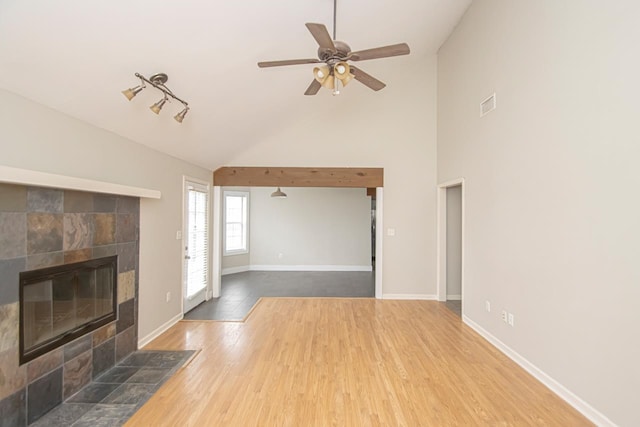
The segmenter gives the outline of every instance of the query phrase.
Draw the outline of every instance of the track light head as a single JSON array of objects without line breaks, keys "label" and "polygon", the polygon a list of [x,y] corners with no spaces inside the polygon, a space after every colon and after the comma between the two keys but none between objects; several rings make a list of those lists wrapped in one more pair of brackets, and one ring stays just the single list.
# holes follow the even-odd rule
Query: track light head
[{"label": "track light head", "polygon": [[174,118],[177,122],[181,123],[188,112],[189,111],[189,107],[185,107],[183,110],[176,115],[175,114]]},{"label": "track light head", "polygon": [[127,89],[121,92],[126,98],[130,101],[140,92],[146,87],[143,81],[142,84],[137,86],[136,87]]},{"label": "track light head", "polygon": [[159,114],[164,105],[168,100],[167,96],[165,95],[162,99],[151,106],[150,108],[155,114]]}]

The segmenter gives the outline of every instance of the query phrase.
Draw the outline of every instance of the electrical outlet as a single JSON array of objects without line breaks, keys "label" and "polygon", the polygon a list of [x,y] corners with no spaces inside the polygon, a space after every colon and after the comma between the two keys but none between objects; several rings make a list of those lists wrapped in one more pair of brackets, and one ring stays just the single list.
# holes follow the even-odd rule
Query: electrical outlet
[{"label": "electrical outlet", "polygon": [[508,313],[508,324],[513,327],[514,325],[514,315],[512,313]]},{"label": "electrical outlet", "polygon": [[283,257],[283,253],[278,253],[278,259],[282,259]]},{"label": "electrical outlet", "polygon": [[486,312],[490,312],[491,310],[491,306],[489,301],[487,300],[485,303],[485,308]]},{"label": "electrical outlet", "polygon": [[169,292],[167,292],[166,295],[166,302],[170,302],[171,297],[171,293]]},{"label": "electrical outlet", "polygon": [[502,317],[503,322],[508,323],[508,316],[506,311],[504,309],[501,314],[501,319]]},{"label": "electrical outlet", "polygon": [[182,233],[179,229],[177,232],[176,230],[176,240],[181,240],[182,238]]}]

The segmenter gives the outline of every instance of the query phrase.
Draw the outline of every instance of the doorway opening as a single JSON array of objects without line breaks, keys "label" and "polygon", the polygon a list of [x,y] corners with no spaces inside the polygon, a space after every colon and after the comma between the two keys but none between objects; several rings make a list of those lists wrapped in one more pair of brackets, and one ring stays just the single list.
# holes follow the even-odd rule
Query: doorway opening
[{"label": "doorway opening", "polygon": [[[376,199],[375,210],[375,229],[371,229],[376,239],[371,239],[372,250],[370,255],[375,257],[375,268],[371,268],[374,281],[374,293],[376,298],[382,298],[382,248],[383,240],[380,234],[382,229],[383,168],[311,168],[289,167],[222,167],[214,172],[212,234],[213,232],[212,253],[212,294],[214,298],[222,297],[221,293],[222,285],[222,273],[228,274],[228,263],[224,269],[222,263],[223,251],[221,226],[223,216],[222,205],[223,189],[227,187],[268,187],[272,188],[283,187],[289,188],[300,187],[349,188],[360,188]],[[275,251],[276,256],[280,257],[281,251]],[[255,265],[251,264],[252,270]]]},{"label": "doorway opening", "polygon": [[438,191],[438,300],[444,302],[446,306],[462,318],[463,311],[464,279],[464,179],[458,179],[440,185]]},{"label": "doorway opening", "polygon": [[[253,187],[214,187],[214,224],[221,223],[222,227],[214,225],[213,292],[214,298],[186,313],[185,318],[191,320],[241,320],[246,317],[260,297],[374,297],[376,293],[376,278],[379,270],[373,268],[376,240],[372,240],[372,203],[364,188],[281,187],[289,195],[285,200],[269,197],[274,188],[257,186]],[[251,207],[247,215],[247,232],[250,236],[245,253],[228,253],[225,235],[229,213],[225,207],[224,196],[242,191],[250,195]],[[215,266],[219,259],[218,271]]]}]

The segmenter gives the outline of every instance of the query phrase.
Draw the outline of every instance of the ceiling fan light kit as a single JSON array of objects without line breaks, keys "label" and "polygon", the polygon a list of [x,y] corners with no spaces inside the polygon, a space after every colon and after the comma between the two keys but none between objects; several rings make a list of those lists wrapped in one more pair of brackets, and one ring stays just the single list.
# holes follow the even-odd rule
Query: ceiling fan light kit
[{"label": "ceiling fan light kit", "polygon": [[258,67],[262,68],[306,64],[325,64],[313,69],[314,79],[306,90],[304,95],[315,95],[323,87],[331,89],[334,95],[339,94],[338,85],[346,86],[353,78],[376,92],[386,86],[384,83],[354,66],[350,66],[347,61],[359,61],[405,55],[410,54],[410,49],[407,43],[402,43],[375,48],[352,52],[350,47],[346,43],[336,40],[336,1],[334,0],[333,38],[322,23],[305,23],[306,26],[318,44],[318,58],[271,61],[258,62]]},{"label": "ceiling fan light kit", "polygon": [[135,76],[140,79],[141,83],[140,85],[122,91],[122,94],[130,101],[140,92],[147,87],[146,84],[150,85],[163,93],[163,98],[157,102],[150,106],[150,110],[156,114],[159,114],[166,102],[170,102],[169,97],[181,103],[185,108],[173,117],[179,123],[181,123],[189,110],[188,103],[175,95],[166,85],[168,78],[167,74],[162,73],[154,74],[148,79],[139,73],[135,73]]}]

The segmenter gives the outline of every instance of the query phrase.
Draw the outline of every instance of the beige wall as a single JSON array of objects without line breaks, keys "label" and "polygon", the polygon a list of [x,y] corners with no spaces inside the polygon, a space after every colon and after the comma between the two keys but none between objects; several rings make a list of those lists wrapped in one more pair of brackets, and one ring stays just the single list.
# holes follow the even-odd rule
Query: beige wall
[{"label": "beige wall", "polygon": [[269,197],[276,188],[254,187],[251,191],[251,265],[269,268],[300,266],[371,267],[371,198],[366,196],[366,189],[334,188],[283,188],[289,197],[282,199]]},{"label": "beige wall", "polygon": [[[304,97],[303,102],[314,104],[313,113],[299,118],[294,111],[282,113],[292,115],[290,126],[265,134],[264,139],[229,162],[233,166],[258,166],[351,167],[364,166],[384,168],[384,228],[395,228],[395,236],[386,236],[384,240],[383,293],[397,295],[435,295],[436,169],[436,57],[423,58],[413,57],[407,66],[393,67],[393,58],[382,64],[371,64],[364,68],[389,84],[386,88],[378,92],[371,91],[353,82],[337,98],[321,91],[317,96],[324,98]],[[356,91],[353,97],[349,91]]]},{"label": "beige wall", "polygon": [[[622,426],[640,425],[640,414],[637,408],[640,380],[638,330],[640,323],[640,271],[639,267],[640,205],[638,201],[640,145],[640,103],[640,56],[638,52],[640,3],[630,0],[611,2],[575,0],[506,1],[476,0],[438,55],[438,182],[465,177],[465,315],[613,422]],[[498,109],[479,119],[479,102],[496,91]],[[510,327],[499,320],[502,308],[515,314],[515,327]],[[492,313],[484,312],[484,300],[492,301]]]},{"label": "beige wall", "polygon": [[[160,200],[141,199],[139,338],[144,337],[181,312],[181,241],[175,239],[176,232],[182,228],[182,174],[212,182],[212,172],[160,153],[101,129],[97,128],[13,94],[0,90],[0,103],[2,110],[0,117],[0,161],[2,165],[159,190],[163,193]],[[166,292],[171,292],[172,298],[169,303],[165,302]]]},{"label": "beige wall", "polygon": [[224,256],[223,254],[222,260],[222,264],[223,274],[228,274],[223,270],[228,269],[246,268],[248,270],[250,263],[250,253],[245,253],[247,254],[243,254]]}]

